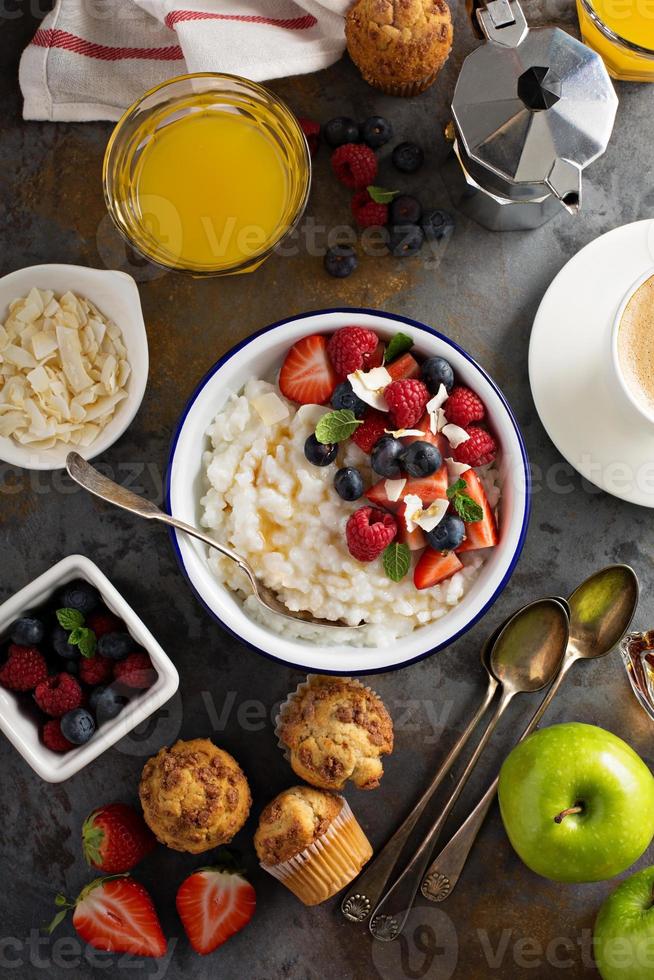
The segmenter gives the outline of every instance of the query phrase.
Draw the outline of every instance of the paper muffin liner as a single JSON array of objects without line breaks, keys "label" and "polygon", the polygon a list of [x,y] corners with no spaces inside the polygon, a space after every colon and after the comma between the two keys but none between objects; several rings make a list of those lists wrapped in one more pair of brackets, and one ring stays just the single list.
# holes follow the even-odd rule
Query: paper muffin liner
[{"label": "paper muffin liner", "polygon": [[391,83],[379,80],[373,75],[367,72],[362,72],[362,76],[367,83],[386,94],[398,97],[412,97],[420,94],[430,87],[435,81],[443,66],[439,65],[437,68],[419,80],[402,83]]},{"label": "paper muffin liner", "polygon": [[362,868],[373,855],[372,848],[345,799],[339,796],[342,803],[341,811],[331,823],[327,831],[312,844],[289,860],[275,865],[267,865],[261,862],[261,867],[287,887],[307,906],[317,905],[332,897],[358,876]]}]

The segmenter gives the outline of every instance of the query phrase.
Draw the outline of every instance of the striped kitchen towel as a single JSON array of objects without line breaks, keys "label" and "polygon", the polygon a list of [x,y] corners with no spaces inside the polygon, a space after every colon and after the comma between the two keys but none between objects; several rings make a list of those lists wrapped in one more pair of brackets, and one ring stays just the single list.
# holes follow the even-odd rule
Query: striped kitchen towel
[{"label": "striped kitchen towel", "polygon": [[21,59],[19,77],[24,100],[24,119],[63,121],[114,120],[146,90],[168,78],[187,72],[218,71],[241,75],[256,81],[321,70],[337,60],[345,50],[344,15],[352,0],[158,0],[57,0],[54,9],[45,17]]}]

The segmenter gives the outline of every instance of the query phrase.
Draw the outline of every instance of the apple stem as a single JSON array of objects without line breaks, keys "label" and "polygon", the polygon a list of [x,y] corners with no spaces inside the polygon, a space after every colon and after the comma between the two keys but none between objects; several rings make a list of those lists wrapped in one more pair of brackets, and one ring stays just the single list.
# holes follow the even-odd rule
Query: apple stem
[{"label": "apple stem", "polygon": [[566,809],[559,813],[554,819],[555,823],[560,824],[563,822],[564,818],[570,815],[582,813],[584,809],[583,804],[577,804],[574,806]]}]

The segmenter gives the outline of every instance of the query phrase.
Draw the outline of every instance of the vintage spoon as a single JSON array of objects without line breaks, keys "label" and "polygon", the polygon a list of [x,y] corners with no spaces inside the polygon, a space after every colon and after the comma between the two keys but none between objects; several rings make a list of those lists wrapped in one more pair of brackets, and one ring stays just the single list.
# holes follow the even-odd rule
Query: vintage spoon
[{"label": "vintage spoon", "polygon": [[[591,660],[607,655],[627,632],[638,604],[639,586],[637,577],[631,566],[619,564],[606,567],[586,579],[570,596],[569,603],[571,613],[569,641],[560,671],[552,686],[522,735],[521,740],[527,737],[537,726],[559,689],[570,668],[579,660]],[[458,881],[481,826],[494,799],[498,783],[496,779],[455,834],[430,865],[421,886],[422,895],[435,902],[444,901],[451,893]]]},{"label": "vintage spoon", "polygon": [[385,886],[414,827],[427,805],[463,750],[489,706],[498,687],[498,682],[490,669],[490,650],[505,624],[501,624],[487,639],[481,648],[481,662],[487,674],[487,687],[481,703],[464,731],[445,759],[421,797],[402,823],[341,901],[341,912],[351,922],[363,922],[376,906],[384,892]]},{"label": "vintage spoon", "polygon": [[365,623],[352,626],[340,620],[326,620],[312,617],[308,612],[294,612],[288,609],[275,595],[273,591],[261,583],[249,563],[232,550],[216,541],[196,528],[163,512],[153,503],[122,487],[102,474],[76,452],[72,452],[67,455],[66,466],[68,473],[73,480],[91,493],[116,506],[146,519],[158,521],[182,531],[196,538],[236,563],[246,574],[250,582],[254,595],[264,607],[277,614],[289,619],[321,627],[357,629]]},{"label": "vintage spoon", "polygon": [[376,939],[387,942],[395,939],[401,933],[412,906],[433,846],[476,764],[513,697],[520,693],[534,693],[549,684],[560,668],[569,635],[568,611],[555,599],[547,598],[533,602],[519,610],[502,629],[490,654],[491,670],[503,688],[497,708],[452,793],[420,846],[407,866],[374,910],[369,926],[371,932]]}]

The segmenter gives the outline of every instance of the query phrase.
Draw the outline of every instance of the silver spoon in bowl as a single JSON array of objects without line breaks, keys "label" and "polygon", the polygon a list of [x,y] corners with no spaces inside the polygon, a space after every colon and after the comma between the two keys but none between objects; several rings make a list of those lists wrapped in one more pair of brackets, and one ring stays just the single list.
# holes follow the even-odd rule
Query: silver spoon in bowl
[{"label": "silver spoon in bowl", "polygon": [[353,626],[341,620],[327,620],[313,617],[305,611],[292,612],[277,597],[272,590],[261,582],[248,562],[235,552],[194,527],[164,512],[153,503],[116,483],[101,473],[75,451],[67,455],[66,470],[73,481],[96,496],[120,508],[143,518],[163,523],[196,538],[236,563],[244,572],[248,578],[255,596],[264,607],[276,614],[292,620],[319,627],[357,629],[367,624],[363,622]]}]

